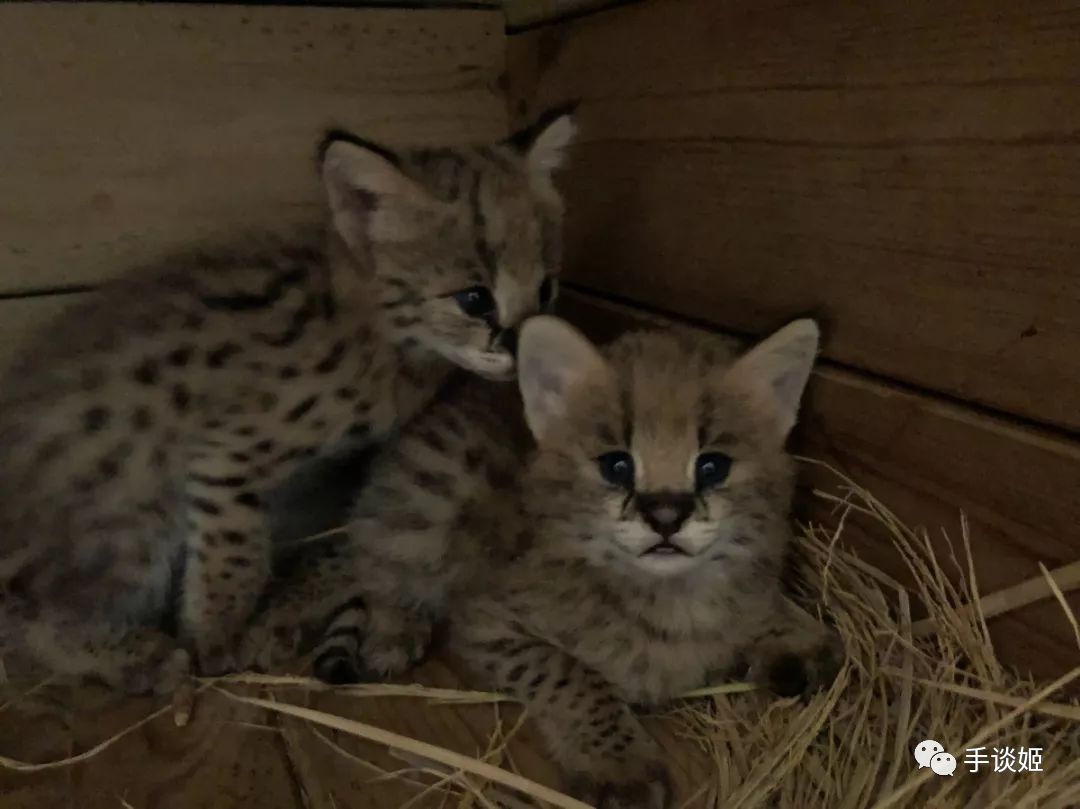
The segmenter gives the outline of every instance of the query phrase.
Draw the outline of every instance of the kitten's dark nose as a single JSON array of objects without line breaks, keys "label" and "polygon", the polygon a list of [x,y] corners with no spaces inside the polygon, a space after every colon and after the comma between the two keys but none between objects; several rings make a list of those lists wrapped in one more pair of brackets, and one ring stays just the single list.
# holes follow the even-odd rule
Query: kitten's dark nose
[{"label": "kitten's dark nose", "polygon": [[666,540],[677,533],[694,509],[694,496],[687,493],[660,492],[639,494],[636,499],[637,508],[645,521],[652,529]]},{"label": "kitten's dark nose", "polygon": [[512,356],[516,357],[518,339],[517,330],[514,328],[506,328],[501,331],[497,339],[498,345],[506,350]]}]

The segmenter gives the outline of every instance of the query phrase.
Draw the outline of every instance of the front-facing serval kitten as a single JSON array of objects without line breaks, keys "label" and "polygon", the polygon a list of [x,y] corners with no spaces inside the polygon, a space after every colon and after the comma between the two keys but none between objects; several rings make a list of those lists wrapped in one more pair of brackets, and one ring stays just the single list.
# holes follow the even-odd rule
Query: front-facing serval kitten
[{"label": "front-facing serval kitten", "polygon": [[418,418],[372,467],[369,484],[360,494],[349,538],[311,557],[293,598],[276,599],[255,644],[290,638],[305,605],[318,604],[309,614],[323,647],[315,671],[331,681],[398,672],[421,654],[435,619],[448,616],[451,645],[489,684],[526,702],[578,795],[604,806],[664,806],[665,778],[656,748],[628,707],[633,704],[657,705],[746,664],[749,676],[786,695],[817,687],[832,677],[838,653],[834,634],[784,598],[780,572],[792,536],[788,517],[795,467],[784,446],[816,353],[819,333],[813,321],[795,321],[736,360],[708,346],[661,332],[631,333],[600,352],[565,323],[546,316],[526,321],[519,344],[519,378],[526,419],[537,445],[531,459],[517,448],[512,408],[496,405],[480,386],[464,386],[442,405]]},{"label": "front-facing serval kitten", "polygon": [[[38,661],[61,673],[93,675],[126,689],[166,688],[188,665],[185,645],[193,647],[204,673],[231,667],[240,636],[269,575],[270,551],[264,504],[267,493],[307,457],[339,446],[376,440],[413,418],[456,367],[492,378],[512,378],[516,326],[554,297],[562,210],[551,177],[574,131],[568,115],[560,112],[502,143],[479,147],[393,151],[344,133],[329,134],[320,150],[320,169],[329,204],[329,226],[288,240],[262,238],[233,253],[192,252],[157,268],[137,271],[50,325],[0,384],[0,641],[18,642]],[[158,629],[179,585],[182,644]]]}]

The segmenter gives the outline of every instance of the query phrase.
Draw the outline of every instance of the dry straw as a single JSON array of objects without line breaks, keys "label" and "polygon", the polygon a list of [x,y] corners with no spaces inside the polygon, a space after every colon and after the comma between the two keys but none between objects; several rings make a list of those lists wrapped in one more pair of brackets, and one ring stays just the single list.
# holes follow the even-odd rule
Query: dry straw
[{"label": "dry straw", "polygon": [[[1056,599],[1076,633],[1080,660],[1080,629],[1064,595],[1080,586],[1080,561],[1049,572],[997,593],[979,596],[966,521],[960,523],[961,552],[939,559],[928,532],[907,527],[869,492],[841,476],[838,492],[815,494],[836,504],[836,524],[803,526],[798,544],[802,589],[805,600],[835,623],[844,639],[849,659],[832,687],[805,703],[774,700],[742,683],[697,690],[657,721],[684,743],[676,757],[683,760],[688,750],[703,761],[684,786],[678,805],[711,809],[879,809],[918,807],[944,809],[1065,809],[1080,806],[1080,705],[1063,696],[1063,689],[1080,677],[1080,665],[1050,684],[1038,684],[1002,666],[995,656],[987,622],[992,618],[1039,600]],[[285,694],[329,689],[306,678],[239,675],[199,686],[218,688],[236,699],[307,723],[313,730],[310,743],[327,747],[359,770],[375,770],[378,779],[397,778],[417,787],[415,806],[438,794],[441,806],[452,795],[460,808],[537,805],[581,809],[583,804],[518,774],[507,744],[521,723],[506,731],[497,720],[488,747],[472,757],[330,713],[281,701]],[[845,525],[857,518],[862,532],[872,531],[896,549],[916,586],[912,592],[926,617],[914,622],[908,590],[843,547]],[[426,701],[429,710],[455,710],[455,705],[489,703],[496,718],[503,698],[495,694],[411,685],[369,685],[332,689],[357,698],[388,697]],[[1041,772],[969,773],[962,761],[966,748],[1041,748]],[[345,750],[318,728],[326,728],[389,746],[408,767],[389,773]],[[944,777],[916,767],[911,748],[925,737],[937,740],[961,762],[955,777]],[[35,764],[0,758],[0,766],[30,772],[87,761],[141,726],[169,712],[168,706],[83,753],[62,760]],[[258,687],[279,698],[261,699],[234,693],[233,686]],[[186,699],[178,703],[178,714],[191,709]]]}]

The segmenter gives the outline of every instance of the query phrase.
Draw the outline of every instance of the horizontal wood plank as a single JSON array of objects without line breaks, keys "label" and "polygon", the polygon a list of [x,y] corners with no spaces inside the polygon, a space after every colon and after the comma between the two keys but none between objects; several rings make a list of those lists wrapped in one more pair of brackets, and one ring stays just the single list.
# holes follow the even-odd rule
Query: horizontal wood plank
[{"label": "horizontal wood plank", "polygon": [[[909,526],[926,526],[945,568],[952,568],[948,536],[958,557],[962,559],[961,511],[968,517],[977,580],[984,595],[1039,574],[1039,561],[1051,568],[1080,559],[1080,443],[976,413],[966,408],[825,365],[813,374],[795,446],[798,452],[841,469],[893,511]],[[1080,664],[1074,633],[1058,603],[1049,601],[995,619],[991,625],[1001,659],[1044,676],[1055,676]],[[561,312],[595,339],[606,340],[630,326],[692,327],[587,295],[564,295]],[[868,561],[910,586],[912,580],[881,526],[856,516],[851,519],[843,539]],[[835,527],[838,517],[831,505],[806,493],[799,505],[802,516]],[[839,478],[821,466],[806,464],[802,470],[805,485],[837,493]],[[1079,591],[1068,598],[1073,609],[1080,616]],[[696,331],[705,340],[713,333]]]},{"label": "horizontal wood plank", "polygon": [[[56,769],[33,774],[13,773],[0,766],[0,787],[5,809],[75,806],[81,809],[113,809],[124,805],[146,809],[335,809],[346,807],[396,809],[410,802],[419,809],[458,805],[439,790],[424,790],[437,779],[421,771],[432,764],[350,736],[239,703],[211,690],[197,697],[191,724],[177,729],[169,712],[134,732],[76,769]],[[87,749],[150,714],[162,700],[117,698],[91,688],[54,687],[43,694],[13,701],[6,710],[0,754],[24,761],[52,761]],[[355,696],[287,689],[276,692],[278,699],[358,721],[472,756],[484,756],[500,716],[504,735],[514,730],[521,710],[514,706],[440,704],[417,698]],[[716,766],[692,739],[684,738],[677,722],[649,719],[648,726],[670,753],[674,786],[680,800],[691,799]],[[490,760],[547,786],[559,787],[560,774],[536,731],[526,724],[510,737],[508,758]],[[409,680],[437,687],[467,689],[476,685],[444,654],[411,673]],[[255,689],[231,688],[231,692],[259,696]]]},{"label": "horizontal wood plank", "polygon": [[503,17],[499,11],[277,7],[107,3],[0,3],[0,95],[5,113],[0,142],[0,292],[97,281],[189,241],[220,238],[250,227],[272,228],[318,215],[321,198],[312,161],[317,140],[327,125],[346,126],[375,139],[404,144],[480,141],[506,134],[506,109],[499,83],[504,67]]},{"label": "horizontal wood plank", "polygon": [[995,2],[821,3],[656,0],[512,36],[509,64],[514,113],[522,119],[568,98],[580,98],[581,139],[564,178],[569,209],[567,275],[586,287],[753,334],[799,312],[815,311],[830,325],[829,357],[841,363],[1071,431],[1080,429],[1080,113],[1080,6],[1066,0],[1040,0],[1020,6]]},{"label": "horizontal wood plank", "polygon": [[503,0],[508,28],[512,30],[552,22],[569,17],[592,12],[627,1],[625,0]]}]

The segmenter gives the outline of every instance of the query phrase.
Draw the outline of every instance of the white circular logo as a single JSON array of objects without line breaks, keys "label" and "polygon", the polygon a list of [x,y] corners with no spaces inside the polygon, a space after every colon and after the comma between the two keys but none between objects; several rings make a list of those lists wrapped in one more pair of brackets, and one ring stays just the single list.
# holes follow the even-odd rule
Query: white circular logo
[{"label": "white circular logo", "polygon": [[944,752],[944,747],[936,741],[928,739],[920,743],[914,750],[914,756],[919,765],[920,769],[930,766],[932,758],[938,754]]},{"label": "white circular logo", "polygon": [[941,752],[934,755],[930,762],[930,766],[935,774],[943,776],[952,776],[956,769],[957,765],[955,757],[946,752]]}]

